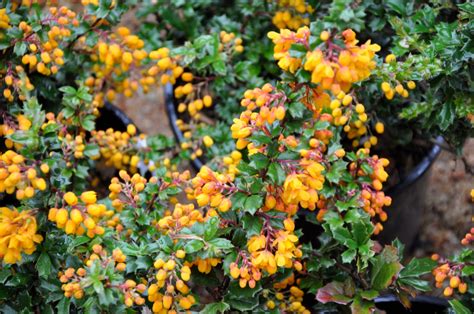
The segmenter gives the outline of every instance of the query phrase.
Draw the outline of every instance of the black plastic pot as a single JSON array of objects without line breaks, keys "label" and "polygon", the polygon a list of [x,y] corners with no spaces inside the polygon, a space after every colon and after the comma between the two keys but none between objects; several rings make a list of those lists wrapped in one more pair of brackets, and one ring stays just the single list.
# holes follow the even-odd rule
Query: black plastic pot
[{"label": "black plastic pot", "polygon": [[[106,101],[104,107],[100,108],[100,115],[96,121],[96,130],[105,130],[109,128],[113,128],[114,130],[121,131],[126,131],[128,124],[134,124],[132,120],[120,109],[114,105]],[[140,133],[138,130],[137,128],[137,132]]]},{"label": "black plastic pot", "polygon": [[389,295],[376,298],[375,303],[377,308],[384,311],[388,314],[403,314],[407,313],[416,314],[431,314],[446,313],[446,311],[449,307],[449,304],[446,299],[428,296],[418,296],[410,300],[411,302],[411,308],[409,309],[405,308],[395,295]]},{"label": "black plastic pot", "polygon": [[383,225],[384,228],[379,237],[380,243],[389,243],[397,238],[404,244],[408,250],[412,249],[419,231],[422,221],[422,208],[427,195],[427,182],[430,176],[430,168],[442,150],[439,145],[433,145],[424,158],[405,176],[401,178],[400,182],[387,190],[386,193],[392,197],[392,205],[386,211],[388,215],[388,220]]},{"label": "black plastic pot", "polygon": [[[395,295],[387,295],[378,297],[374,300],[376,308],[386,314],[436,314],[447,313],[447,309],[449,308],[449,304],[446,299],[428,296],[418,296],[414,298],[410,298],[411,307],[406,309]],[[316,309],[314,313],[321,314],[336,314],[344,312],[335,308],[333,309]]]},{"label": "black plastic pot", "polygon": [[[178,127],[176,122],[178,118],[175,104],[174,99],[174,92],[173,87],[170,83],[165,86],[165,101],[166,109],[171,128],[175,137],[180,144],[186,141],[182,132]],[[202,166],[204,165],[203,161],[196,157],[195,159],[191,160],[191,164],[196,171],[199,171]]]}]

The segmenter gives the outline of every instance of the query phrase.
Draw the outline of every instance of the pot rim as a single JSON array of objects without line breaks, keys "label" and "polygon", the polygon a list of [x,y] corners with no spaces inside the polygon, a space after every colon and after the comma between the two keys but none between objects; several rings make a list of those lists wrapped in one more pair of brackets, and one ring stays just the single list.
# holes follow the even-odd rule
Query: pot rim
[{"label": "pot rim", "polygon": [[[165,106],[169,122],[173,133],[179,144],[184,142],[184,136],[182,132],[177,125],[176,121],[178,118],[176,108],[174,102],[174,97],[173,86],[169,83],[164,86],[165,91]],[[204,164],[200,159],[201,158],[196,157],[195,159],[191,159],[190,161],[195,171],[199,171]]]},{"label": "pot rim", "polygon": [[[446,299],[433,296],[423,295],[419,295],[415,297],[409,297],[410,301],[420,303],[427,303],[446,307],[447,308],[449,307],[449,303]],[[400,302],[399,298],[396,295],[392,294],[385,294],[387,295],[382,295],[374,299],[375,304],[376,303]]]},{"label": "pot rim", "polygon": [[137,131],[137,134],[140,134],[141,132],[130,117],[122,110],[117,106],[108,101],[106,101],[103,107],[99,108],[99,112],[105,109],[105,110],[110,112],[114,115],[124,124],[126,130],[127,125],[132,124],[136,127]]},{"label": "pot rim", "polygon": [[427,172],[441,152],[441,146],[436,144],[443,141],[443,137],[438,136],[435,142],[427,154],[423,158],[421,161],[417,163],[415,167],[410,170],[407,175],[400,180],[397,184],[387,189],[386,194],[393,195],[399,193],[404,190],[408,188],[422,177]]}]

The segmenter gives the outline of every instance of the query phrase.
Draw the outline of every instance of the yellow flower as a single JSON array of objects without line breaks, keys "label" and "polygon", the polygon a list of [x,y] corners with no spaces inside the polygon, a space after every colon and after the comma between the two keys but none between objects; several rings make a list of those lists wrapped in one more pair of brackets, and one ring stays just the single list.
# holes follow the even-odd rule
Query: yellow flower
[{"label": "yellow flower", "polygon": [[249,240],[247,245],[249,252],[254,252],[262,249],[265,248],[266,244],[266,239],[264,235],[260,235],[258,236],[254,236],[251,238]]},{"label": "yellow flower", "polygon": [[63,198],[66,202],[68,205],[73,206],[77,204],[78,203],[78,199],[76,195],[72,192],[68,192],[64,194]]},{"label": "yellow flower", "polygon": [[10,209],[6,207],[2,207],[0,210],[0,257],[6,264],[12,264],[22,260],[21,253],[32,254],[36,248],[35,244],[42,242],[43,238],[40,234],[36,234],[37,230],[36,218],[32,215],[31,211],[19,211],[15,209]]},{"label": "yellow flower", "polygon": [[82,201],[86,204],[93,204],[97,202],[97,198],[96,193],[95,191],[85,191],[87,192],[83,192],[80,197]]}]

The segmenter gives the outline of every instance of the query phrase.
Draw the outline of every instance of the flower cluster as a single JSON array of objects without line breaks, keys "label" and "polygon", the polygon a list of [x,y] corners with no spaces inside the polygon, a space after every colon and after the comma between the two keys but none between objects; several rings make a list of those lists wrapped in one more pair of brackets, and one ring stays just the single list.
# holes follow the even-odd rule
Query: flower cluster
[{"label": "flower cluster", "polygon": [[104,131],[101,130],[97,131],[95,130],[91,132],[92,136],[91,142],[96,144],[99,146],[100,156],[104,160],[106,165],[118,169],[122,169],[126,168],[133,173],[137,171],[137,168],[140,161],[140,157],[137,154],[140,148],[146,147],[146,135],[143,134],[137,135],[136,127],[133,125],[128,125],[126,132],[115,131],[111,127]]},{"label": "flower cluster", "polygon": [[175,205],[174,210],[168,215],[166,215],[158,221],[157,227],[165,232],[174,232],[186,227],[192,226],[194,223],[203,221],[204,219],[200,211],[194,208],[194,204],[190,204],[184,205],[179,203]]},{"label": "flower cluster", "polygon": [[67,234],[72,234],[81,235],[85,234],[92,239],[96,235],[102,235],[105,231],[103,224],[104,219],[109,219],[113,216],[114,212],[113,210],[108,210],[104,204],[98,204],[96,194],[94,191],[85,191],[80,196],[81,204],[78,198],[73,192],[66,192],[63,197],[65,207],[58,208],[54,207],[49,210],[48,217],[49,220],[56,223],[57,227],[64,230]]},{"label": "flower cluster", "polygon": [[247,286],[254,288],[257,282],[264,276],[269,276],[275,274],[279,268],[295,268],[301,270],[302,265],[297,259],[302,257],[302,251],[297,247],[298,237],[293,234],[294,228],[294,221],[290,218],[284,220],[284,230],[277,230],[272,227],[268,220],[261,234],[252,236],[247,243],[248,254],[244,251],[240,251],[235,261],[230,264],[229,269],[230,275],[235,279],[239,279],[239,285],[242,289]]},{"label": "flower cluster", "polygon": [[189,310],[196,300],[192,294],[190,294],[191,290],[189,286],[185,283],[190,280],[191,268],[183,260],[187,254],[182,250],[177,250],[174,256],[166,261],[160,258],[154,262],[154,267],[157,271],[155,275],[156,282],[151,284],[148,288],[148,300],[153,303],[152,309],[155,314],[163,310]]},{"label": "flower cluster", "polygon": [[10,24],[10,19],[8,14],[7,13],[6,8],[2,8],[1,10],[0,8],[0,29],[7,29],[10,27],[9,22]]},{"label": "flower cluster", "polygon": [[239,172],[238,167],[239,163],[242,158],[242,154],[239,151],[235,150],[232,153],[227,156],[223,157],[222,161],[224,165],[223,167],[226,171],[224,173],[229,175],[233,181],[234,178],[235,180],[235,174],[236,176]]},{"label": "flower cluster", "polygon": [[140,199],[139,193],[145,189],[147,182],[154,184],[158,181],[156,177],[151,177],[149,181],[145,178],[136,173],[131,176],[124,170],[119,170],[119,177],[124,181],[122,182],[116,177],[112,178],[110,184],[108,188],[110,192],[109,197],[112,201],[112,205],[116,211],[120,212],[125,205],[130,205],[134,206]]},{"label": "flower cluster", "polygon": [[[377,44],[371,44],[370,40],[359,46],[356,38],[356,34],[350,29],[344,31],[342,35],[344,42],[344,46],[338,46],[327,36],[327,32],[321,34],[322,42],[320,46],[313,50],[309,49],[309,41],[310,33],[309,28],[303,27],[294,32],[284,29],[279,32],[281,33],[271,32],[268,35],[275,45],[274,50],[274,56],[280,68],[291,73],[295,73],[300,67],[311,73],[311,82],[322,86],[324,90],[330,90],[335,94],[342,90],[346,92],[351,88],[352,84],[363,80],[369,77],[376,64],[374,60],[375,53],[381,49]],[[291,56],[290,49],[293,44],[300,44],[308,50],[304,58],[294,57]]]},{"label": "flower cluster", "polygon": [[42,242],[43,238],[40,234],[37,234],[37,223],[33,210],[26,210],[20,211],[16,208],[12,209],[5,207],[0,207],[0,260],[8,264],[13,264],[22,260],[21,254],[24,253],[28,255],[32,254],[36,249],[36,244]]},{"label": "flower cluster", "polygon": [[[268,130],[265,126],[265,123],[271,124],[276,121],[282,121],[285,117],[286,111],[284,106],[285,98],[284,94],[278,91],[270,84],[266,84],[261,88],[256,88],[252,90],[247,90],[244,95],[245,98],[241,101],[241,105],[247,109],[240,114],[240,118],[235,118],[231,127],[232,137],[237,140],[236,143],[236,148],[240,150],[248,147],[250,155],[257,152],[261,149],[245,139],[258,130],[262,130],[268,134]],[[257,108],[260,112],[254,112]]]},{"label": "flower cluster", "polygon": [[[144,305],[145,299],[140,295],[146,292],[146,286],[143,284],[137,284],[133,279],[124,280],[120,273],[125,271],[126,265],[126,257],[119,248],[114,249],[110,257],[108,253],[101,245],[96,244],[92,246],[93,253],[84,261],[85,267],[80,267],[76,269],[72,268],[68,268],[63,272],[59,272],[59,279],[62,284],[61,288],[64,292],[64,297],[79,299],[83,298],[86,293],[90,293],[88,288],[93,284],[92,278],[99,278],[101,285],[103,284],[107,289],[112,289],[122,297],[125,306],[130,307],[134,305]],[[117,275],[116,271],[120,272]]]},{"label": "flower cluster", "polygon": [[275,13],[272,19],[273,24],[279,29],[297,29],[304,25],[309,25],[310,18],[307,15],[314,13],[314,9],[311,5],[307,4],[305,0],[277,0],[276,2],[278,9]]},{"label": "flower cluster", "polygon": [[218,173],[213,171],[207,167],[203,166],[198,173],[192,180],[192,188],[193,194],[188,194],[188,198],[195,199],[199,207],[208,205],[212,208],[217,209],[221,212],[226,212],[232,207],[232,203],[229,197],[227,197],[228,194],[235,191],[235,189],[232,184],[232,178],[228,175]]},{"label": "flower cluster", "polygon": [[220,40],[221,42],[219,46],[219,50],[222,51],[228,51],[233,49],[236,53],[240,53],[244,51],[244,47],[242,44],[243,42],[241,38],[235,36],[235,33],[228,33],[222,30],[219,34]]},{"label": "flower cluster", "polygon": [[[43,191],[47,188],[47,184],[44,178],[38,177],[37,165],[28,165],[28,160],[23,156],[11,150],[7,150],[6,152],[0,154],[0,193],[14,194],[16,190],[16,198],[19,200],[31,198],[35,195],[36,190]],[[41,164],[39,170],[44,174],[49,173],[49,166],[46,164]]]},{"label": "flower cluster", "polygon": [[441,288],[444,286],[446,281],[448,284],[443,291],[444,296],[448,297],[452,296],[456,289],[461,294],[467,293],[468,287],[467,282],[462,282],[461,278],[462,274],[462,270],[465,265],[461,263],[450,262],[441,258],[436,254],[432,255],[432,259],[438,262],[439,266],[434,269],[432,273],[435,278],[436,286],[437,288]]},{"label": "flower cluster", "polygon": [[[372,179],[372,184],[364,186],[360,194],[363,205],[363,208],[373,219],[378,218],[381,222],[385,222],[388,217],[383,208],[391,205],[392,201],[391,197],[387,196],[382,190],[383,184],[387,179],[388,175],[384,168],[388,166],[389,162],[386,158],[379,158],[376,154],[366,160],[367,164],[369,165],[372,172],[369,177]],[[358,176],[364,176],[368,175],[361,169],[358,169],[358,165],[352,163],[350,166],[351,170]],[[374,234],[379,234],[383,229],[383,225],[378,221],[375,226]],[[363,154],[361,149],[360,152]]]},{"label": "flower cluster", "polygon": [[[166,84],[170,79],[166,71],[171,70],[171,63],[168,57],[168,49],[163,48],[149,53],[144,49],[144,41],[136,35],[133,35],[128,28],[122,26],[108,36],[104,37],[98,42],[96,46],[91,48],[91,59],[93,63],[92,70],[95,75],[87,78],[85,82],[87,86],[97,90],[95,100],[98,106],[103,105],[104,97],[109,101],[114,101],[117,93],[123,94],[127,97],[132,97],[138,90],[140,86],[146,94],[153,86],[160,84]],[[149,66],[149,61],[159,59],[156,65]]]},{"label": "flower cluster", "polygon": [[[412,90],[416,88],[416,84],[414,81],[410,80],[406,82],[406,87],[403,86],[403,82],[398,81],[395,76],[389,78],[389,81],[383,81],[380,86],[387,100],[391,100],[397,94],[405,98],[409,97],[409,93],[408,89]],[[396,55],[390,54],[385,57],[385,62],[392,72],[397,72],[394,68],[396,65]]]},{"label": "flower cluster", "polygon": [[23,34],[19,40],[27,47],[21,57],[21,65],[14,66],[10,65],[6,74],[0,82],[4,83],[3,95],[8,101],[13,102],[15,93],[22,95],[22,89],[32,90],[34,87],[31,83],[28,77],[28,73],[38,72],[42,75],[48,76],[57,73],[60,67],[65,63],[64,58],[64,52],[62,48],[68,41],[72,33],[72,29],[78,26],[80,22],[75,12],[63,6],[64,7],[49,7],[49,16],[38,23],[47,26],[47,36],[43,36],[40,32],[26,21],[21,21],[16,25],[12,26]]},{"label": "flower cluster", "polygon": [[296,312],[299,313],[309,314],[310,312],[303,304],[304,291],[297,287],[293,273],[291,276],[280,282],[274,284],[275,289],[264,291],[263,295],[267,299],[266,306],[269,310],[273,310],[277,307],[282,311]]},{"label": "flower cluster", "polygon": [[[84,136],[80,134],[74,137],[69,133],[64,136],[65,137],[60,136],[58,137],[62,142],[62,148],[65,158],[68,158],[65,156],[73,155],[75,159],[81,159],[85,157],[84,152],[84,151],[86,147],[85,143]],[[101,156],[94,156],[94,158],[98,158]]]},{"label": "flower cluster", "polygon": [[298,170],[294,169],[293,172],[288,175],[283,185],[283,192],[281,196],[282,199],[286,205],[298,205],[303,208],[307,208],[310,210],[315,210],[318,199],[318,191],[322,189],[325,178],[322,173],[325,167],[315,160],[304,158],[300,162],[300,169]]}]

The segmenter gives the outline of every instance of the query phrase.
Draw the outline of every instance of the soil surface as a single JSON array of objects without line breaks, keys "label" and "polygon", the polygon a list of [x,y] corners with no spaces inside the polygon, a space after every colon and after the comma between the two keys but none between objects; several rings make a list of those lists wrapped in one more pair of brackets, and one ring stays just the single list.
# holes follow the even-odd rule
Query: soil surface
[{"label": "soil surface", "polygon": [[466,170],[466,166],[474,171],[474,139],[470,139],[465,143],[463,154],[466,163],[462,162],[462,158],[458,158],[453,154],[446,151],[442,152],[432,167],[428,189],[428,193],[423,211],[423,227],[420,231],[420,242],[419,247],[416,251],[417,255],[423,255],[434,252],[439,252],[443,254],[450,254],[461,249],[460,239],[466,234],[473,225],[471,221],[471,217],[474,213],[474,206],[471,201],[470,192],[474,185],[474,176]]}]

